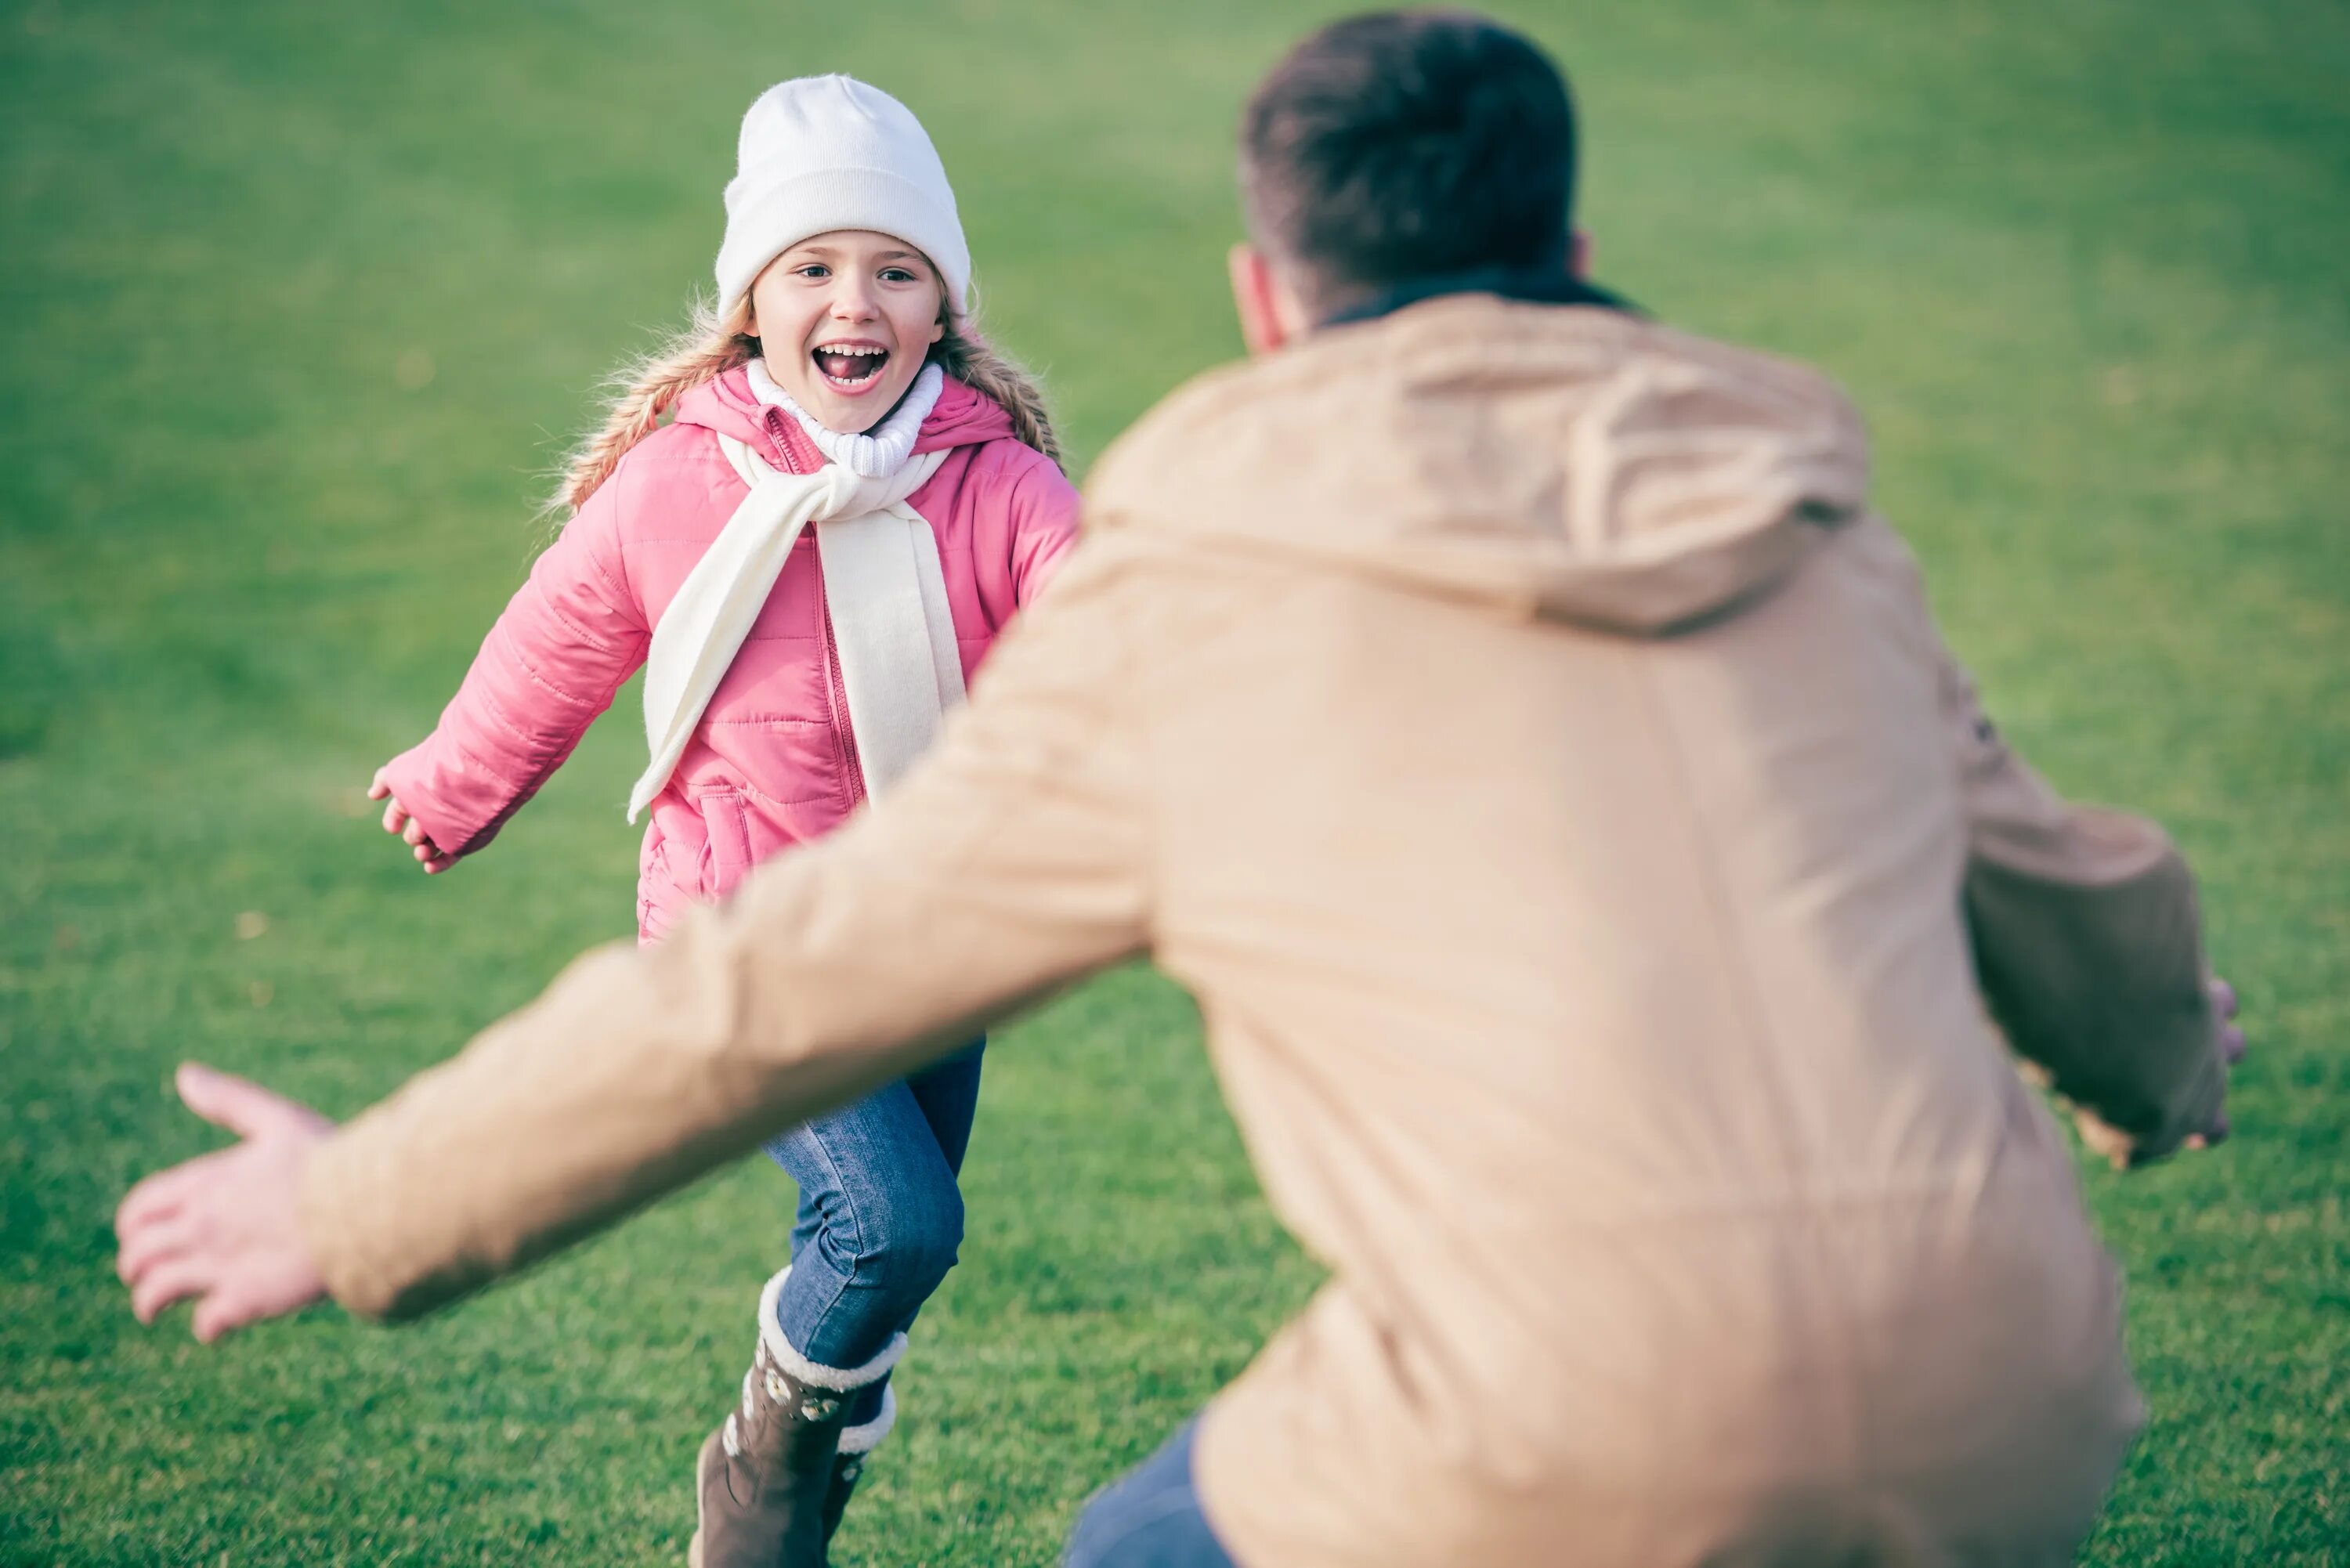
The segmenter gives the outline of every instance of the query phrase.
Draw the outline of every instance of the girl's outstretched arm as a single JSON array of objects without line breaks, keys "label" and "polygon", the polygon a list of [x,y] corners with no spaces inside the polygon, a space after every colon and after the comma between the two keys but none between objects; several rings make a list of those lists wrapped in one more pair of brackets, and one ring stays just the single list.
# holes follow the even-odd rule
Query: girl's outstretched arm
[{"label": "girl's outstretched arm", "polygon": [[432,734],[379,770],[369,794],[386,804],[384,828],[407,842],[429,874],[483,846],[569,755],[591,722],[608,707],[616,690],[644,660],[650,630],[625,575],[619,525],[632,486],[631,465],[625,461],[542,556],[490,633]]}]

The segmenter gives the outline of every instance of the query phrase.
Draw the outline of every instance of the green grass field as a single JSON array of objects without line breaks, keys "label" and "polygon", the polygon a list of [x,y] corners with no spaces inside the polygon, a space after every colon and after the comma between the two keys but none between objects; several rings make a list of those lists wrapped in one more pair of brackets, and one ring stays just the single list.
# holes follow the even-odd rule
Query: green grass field
[{"label": "green grass field", "polygon": [[[1234,114],[1252,79],[1327,6],[983,0],[890,6],[0,4],[0,1561],[9,1564],[676,1563],[691,1524],[691,1458],[741,1375],[755,1290],[784,1246],[790,1189],[770,1168],[743,1166],[458,1314],[389,1334],[320,1310],[203,1350],[178,1314],[142,1331],[111,1272],[110,1210],[135,1176],[218,1142],[169,1097],[172,1064],[196,1056],[348,1114],[533,993],[574,950],[629,930],[635,840],[619,810],[639,761],[633,691],[491,854],[428,883],[374,830],[360,793],[374,764],[425,732],[532,552],[537,475],[586,416],[591,385],[705,285],[741,108],[777,77],[844,67],[891,88],[925,116],[956,179],[996,335],[1046,372],[1079,463],[1182,376],[1237,351],[1222,291]],[[1877,432],[1881,500],[1926,558],[1939,610],[2009,731],[2064,788],[2158,814],[2201,870],[2217,961],[2241,987],[2253,1047],[2224,1149],[2086,1188],[2132,1283],[2132,1342],[2154,1411],[2087,1558],[2109,1565],[2350,1561],[2350,9],[2321,0],[2158,6],[2112,0],[1594,0],[1511,9],[1577,77],[1600,275],[1671,320],[1821,361],[1855,390]],[[966,1259],[926,1318],[902,1384],[907,1416],[852,1513],[839,1557],[858,1565],[1045,1563],[1077,1505],[1230,1376],[1317,1278],[1263,1206],[1174,990],[1143,971],[1108,976],[998,1037],[970,1170]]]}]

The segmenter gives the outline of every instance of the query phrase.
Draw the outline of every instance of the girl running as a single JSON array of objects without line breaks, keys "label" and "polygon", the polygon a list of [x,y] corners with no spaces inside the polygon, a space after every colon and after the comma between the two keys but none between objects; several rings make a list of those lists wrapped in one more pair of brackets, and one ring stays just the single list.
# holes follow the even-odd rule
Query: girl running
[{"label": "girl running", "polygon": [[[556,497],[569,521],[497,622],[432,735],[379,771],[370,793],[428,873],[480,849],[548,777],[641,663],[650,763],[632,794],[629,818],[650,809],[638,894],[639,939],[651,943],[693,903],[723,898],[758,861],[832,830],[920,754],[1004,622],[1035,597],[1076,537],[1077,507],[1035,387],[973,332],[969,315],[970,257],[943,166],[916,117],[886,93],[843,76],[787,80],[759,97],[744,118],[716,273],[719,300],[664,351],[635,367],[600,431],[576,452]],[[740,1405],[702,1446],[692,1562],[705,1568],[820,1564],[865,1458],[895,1419],[889,1381],[916,1313],[955,1262],[963,1222],[957,1179],[976,1106],[982,1044],[777,1139],[767,1149],[800,1188],[790,1262],[761,1293],[757,1349]]]}]

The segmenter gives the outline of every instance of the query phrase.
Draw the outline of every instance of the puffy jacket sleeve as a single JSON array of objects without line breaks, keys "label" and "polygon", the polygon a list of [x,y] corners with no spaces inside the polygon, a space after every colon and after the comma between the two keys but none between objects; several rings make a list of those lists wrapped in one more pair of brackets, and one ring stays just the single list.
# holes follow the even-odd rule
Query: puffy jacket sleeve
[{"label": "puffy jacket sleeve", "polygon": [[1059,571],[1079,535],[1081,509],[1080,493],[1057,466],[1048,460],[1031,465],[1014,493],[1009,565],[1018,607],[1025,609]]},{"label": "puffy jacket sleeve", "polygon": [[835,836],[764,865],[725,905],[696,910],[658,946],[612,945],[577,961],[541,998],[339,1131],[315,1159],[303,1190],[306,1231],[330,1292],[355,1313],[411,1317],[577,1240],[750,1149],[763,1137],[842,1103],[968,1039],[973,1028],[1147,945],[1150,900],[1144,769],[1121,639],[1120,582],[1110,569],[1078,576],[1082,562],[1045,605],[1014,628],[939,744],[892,794]]},{"label": "puffy jacket sleeve", "polygon": [[391,792],[444,852],[463,855],[481,848],[569,755],[590,723],[608,706],[617,689],[644,660],[650,635],[647,621],[629,587],[620,546],[620,523],[634,476],[625,461],[544,553],[488,634],[461,686],[431,736],[388,764]]},{"label": "puffy jacket sleeve", "polygon": [[1061,470],[1046,456],[1008,437],[989,443],[974,462],[973,561],[981,600],[991,627],[1003,627],[1035,601],[1056,574],[1080,534],[1080,495]]},{"label": "puffy jacket sleeve", "polygon": [[1965,901],[1980,984],[1994,1016],[2019,1054],[2044,1070],[2053,1087],[2074,1104],[2087,1141],[2118,1162],[2142,1162],[2173,1151],[2186,1137],[2208,1127],[2220,1107],[2225,1086],[2193,878],[2167,836],[2152,823],[2119,811],[2066,804],[2010,748],[1982,711],[1972,681],[1944,655],[1943,702],[1959,757],[1969,829]]}]

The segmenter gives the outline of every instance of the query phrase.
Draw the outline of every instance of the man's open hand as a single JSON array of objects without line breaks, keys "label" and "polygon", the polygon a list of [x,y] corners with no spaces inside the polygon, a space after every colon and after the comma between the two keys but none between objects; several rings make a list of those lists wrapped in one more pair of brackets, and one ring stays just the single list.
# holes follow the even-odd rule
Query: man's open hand
[{"label": "man's open hand", "polygon": [[118,1272],[131,1291],[135,1315],[147,1324],[174,1302],[194,1298],[194,1337],[206,1343],[242,1326],[296,1310],[325,1293],[299,1224],[296,1196],[309,1157],[331,1133],[333,1124],[307,1107],[239,1078],[189,1063],[176,1075],[183,1103],[203,1118],[239,1135],[243,1142],[150,1177],[132,1189],[117,1210]]},{"label": "man's open hand", "polygon": [[[2207,982],[2213,1028],[2209,1046],[2220,1066],[2223,1081],[2221,1100],[2214,1108],[2208,1121],[2178,1140],[2176,1147],[2189,1151],[2206,1149],[2228,1138],[2231,1129],[2224,1101],[2226,1077],[2246,1054],[2246,1037],[2237,1019],[2238,999],[2233,988],[2223,980],[2213,979]],[[2117,1169],[2132,1168],[2161,1159],[2170,1152],[2168,1148],[2149,1156],[2137,1138],[2111,1126],[2085,1109],[2075,1105],[2073,1117],[2085,1143]]]},{"label": "man's open hand", "polygon": [[[2224,980],[2215,979],[2209,982],[2216,1026],[2214,1046],[2225,1073],[2241,1062],[2248,1049],[2244,1030],[2235,1022],[2240,1006],[2234,988]],[[2226,1139],[2231,1127],[2223,1106],[2206,1130],[2188,1137],[2184,1147],[2200,1149]]]}]

